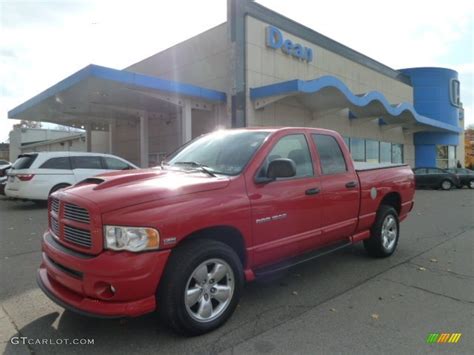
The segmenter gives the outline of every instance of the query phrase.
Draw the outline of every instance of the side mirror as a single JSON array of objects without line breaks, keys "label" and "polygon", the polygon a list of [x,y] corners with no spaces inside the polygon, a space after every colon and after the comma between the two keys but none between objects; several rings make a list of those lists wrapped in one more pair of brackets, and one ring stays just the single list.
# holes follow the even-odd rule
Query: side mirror
[{"label": "side mirror", "polygon": [[284,158],[279,158],[270,162],[266,172],[266,176],[255,179],[257,183],[265,183],[273,181],[279,178],[287,178],[292,177],[296,175],[296,166],[293,160]]}]

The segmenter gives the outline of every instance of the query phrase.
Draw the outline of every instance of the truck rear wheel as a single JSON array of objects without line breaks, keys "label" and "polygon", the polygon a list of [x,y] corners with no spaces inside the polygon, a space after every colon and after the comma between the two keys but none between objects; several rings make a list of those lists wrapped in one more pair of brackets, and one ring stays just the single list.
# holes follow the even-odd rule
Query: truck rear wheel
[{"label": "truck rear wheel", "polygon": [[393,207],[385,205],[381,205],[377,213],[375,222],[371,229],[371,238],[364,240],[364,247],[370,256],[379,257],[387,257],[393,254],[397,246],[399,237],[399,221],[397,212]]},{"label": "truck rear wheel", "polygon": [[172,253],[159,288],[157,301],[160,314],[165,323],[170,325],[176,332],[188,335],[199,335],[210,331],[224,324],[234,311],[239,301],[243,283],[243,271],[241,262],[235,251],[225,244],[217,241],[201,239],[189,242],[178,248]]}]

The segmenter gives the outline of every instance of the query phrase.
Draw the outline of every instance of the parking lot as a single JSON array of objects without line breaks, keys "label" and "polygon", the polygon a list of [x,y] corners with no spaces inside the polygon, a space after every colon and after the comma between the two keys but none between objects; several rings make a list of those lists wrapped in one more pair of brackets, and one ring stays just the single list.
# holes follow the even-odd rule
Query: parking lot
[{"label": "parking lot", "polygon": [[[474,193],[469,189],[446,191],[417,190],[415,209],[401,226],[401,237],[397,252],[389,259],[370,259],[360,244],[299,266],[265,279],[246,285],[241,302],[234,315],[222,328],[201,337],[185,338],[174,334],[158,321],[157,315],[153,314],[134,319],[120,320],[106,320],[90,319],[64,310],[49,300],[38,288],[34,277],[40,260],[40,237],[47,225],[46,209],[31,203],[12,201],[0,197],[0,265],[1,275],[0,302],[0,350],[8,354],[101,353],[239,353],[424,353],[430,351],[439,352],[472,353],[474,346]],[[429,333],[463,333],[458,344],[427,344],[426,340]],[[93,339],[94,345],[65,345],[65,339]],[[11,337],[27,337],[32,344],[12,344]]]}]

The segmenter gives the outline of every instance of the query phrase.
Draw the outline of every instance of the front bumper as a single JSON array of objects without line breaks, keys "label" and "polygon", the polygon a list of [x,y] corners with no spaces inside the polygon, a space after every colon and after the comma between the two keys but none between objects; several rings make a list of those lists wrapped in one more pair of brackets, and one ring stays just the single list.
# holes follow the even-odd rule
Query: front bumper
[{"label": "front bumper", "polygon": [[[89,255],[76,252],[66,248],[57,242],[50,233],[46,232],[43,237],[42,250],[42,262],[37,274],[37,282],[46,295],[59,305],[63,307],[84,315],[106,318],[133,317],[154,311],[157,307],[156,300],[156,291],[171,250],[138,253],[105,251],[98,255]],[[110,284],[116,291],[110,292]]]}]

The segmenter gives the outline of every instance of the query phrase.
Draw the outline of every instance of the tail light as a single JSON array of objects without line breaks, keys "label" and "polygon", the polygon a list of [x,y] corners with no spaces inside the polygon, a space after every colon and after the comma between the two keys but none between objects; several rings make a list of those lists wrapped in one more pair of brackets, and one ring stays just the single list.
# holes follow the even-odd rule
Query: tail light
[{"label": "tail light", "polygon": [[29,181],[36,175],[32,174],[17,174],[16,177],[22,181]]}]

